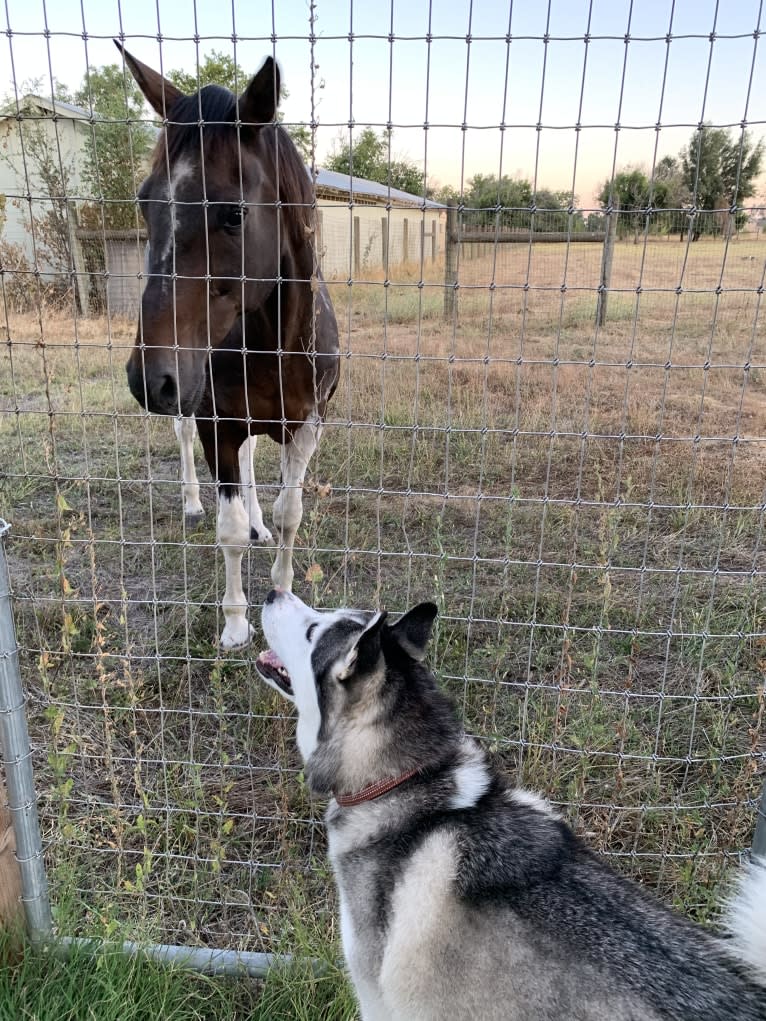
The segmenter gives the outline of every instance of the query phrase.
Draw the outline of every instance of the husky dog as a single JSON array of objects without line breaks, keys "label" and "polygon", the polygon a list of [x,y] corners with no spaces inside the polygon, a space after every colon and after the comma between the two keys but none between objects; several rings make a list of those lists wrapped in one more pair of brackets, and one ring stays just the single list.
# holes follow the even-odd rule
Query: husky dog
[{"label": "husky dog", "polygon": [[260,676],[298,706],[297,741],[313,791],[332,796],[326,816],[330,856],[339,891],[343,948],[365,1021],[721,1021],[766,1020],[766,863],[752,863],[728,912],[729,939],[720,938],[665,908],[637,885],[615,873],[576,837],[545,801],[528,791],[512,788],[492,766],[481,746],[462,731],[452,707],[423,661],[437,610],[432,603],[419,604],[391,626],[384,614],[347,610],[319,613],[284,589],[269,593],[261,617],[270,649],[257,660]]}]

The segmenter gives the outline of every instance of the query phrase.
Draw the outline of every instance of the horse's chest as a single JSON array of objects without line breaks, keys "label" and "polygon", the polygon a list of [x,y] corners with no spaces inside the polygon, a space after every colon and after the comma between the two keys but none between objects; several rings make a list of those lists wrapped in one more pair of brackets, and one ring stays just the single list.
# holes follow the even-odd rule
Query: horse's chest
[{"label": "horse's chest", "polygon": [[226,351],[213,360],[212,373],[217,413],[223,417],[245,418],[249,417],[257,422],[303,422],[316,407],[315,388],[309,359],[304,354],[298,355],[285,354],[281,356],[267,352],[248,352],[245,361],[246,391],[242,386],[242,354]]}]

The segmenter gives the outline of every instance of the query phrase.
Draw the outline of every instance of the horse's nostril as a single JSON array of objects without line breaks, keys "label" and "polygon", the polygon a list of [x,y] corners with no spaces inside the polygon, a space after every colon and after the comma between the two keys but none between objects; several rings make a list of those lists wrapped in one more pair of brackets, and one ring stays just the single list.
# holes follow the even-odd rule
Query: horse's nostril
[{"label": "horse's nostril", "polygon": [[177,391],[174,377],[167,373],[162,379],[161,384],[156,392],[158,399],[162,406],[168,408],[175,403]]}]

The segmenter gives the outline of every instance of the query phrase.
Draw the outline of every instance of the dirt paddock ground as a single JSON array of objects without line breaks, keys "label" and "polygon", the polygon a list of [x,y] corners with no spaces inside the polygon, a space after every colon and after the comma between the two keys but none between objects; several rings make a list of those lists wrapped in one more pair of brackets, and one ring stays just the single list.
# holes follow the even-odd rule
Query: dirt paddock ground
[{"label": "dirt paddock ground", "polygon": [[[766,242],[676,241],[617,246],[608,323],[596,331],[594,321],[601,248],[589,245],[512,245],[460,261],[459,316],[445,321],[441,266],[398,268],[386,286],[380,278],[331,281],[344,354],[341,384],[307,482],[296,563],[296,591],[319,606],[384,606],[395,614],[420,598],[436,599],[442,612],[430,657],[472,731],[482,736],[518,780],[550,796],[595,846],[698,918],[708,918],[726,869],[750,843],[759,778],[766,651],[764,444],[766,417],[766,353],[762,303]],[[0,367],[0,513],[13,523],[9,552],[52,892],[87,931],[264,950],[282,945],[299,919],[311,916],[332,932],[333,895],[324,856],[320,806],[309,799],[294,749],[291,716],[253,672],[261,635],[240,655],[217,654],[224,564],[215,544],[215,489],[199,454],[206,519],[193,533],[184,530],[176,443],[170,421],[142,414],[127,390],[124,367],[136,325],[59,313],[6,316]],[[270,551],[252,548],[246,557],[252,623],[269,585]],[[268,513],[279,484],[277,449],[265,439],[256,453],[258,490]]]}]

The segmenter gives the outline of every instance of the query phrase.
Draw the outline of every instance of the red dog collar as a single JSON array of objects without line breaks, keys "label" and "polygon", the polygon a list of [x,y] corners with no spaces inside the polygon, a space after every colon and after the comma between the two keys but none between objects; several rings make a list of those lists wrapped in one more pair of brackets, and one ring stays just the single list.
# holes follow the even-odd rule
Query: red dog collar
[{"label": "red dog collar", "polygon": [[335,799],[340,807],[352,807],[361,803],[374,800],[389,792],[417,774],[421,770],[414,768],[397,777],[376,782],[352,794],[335,795]]}]

